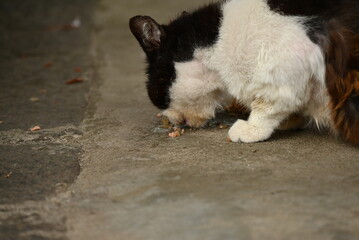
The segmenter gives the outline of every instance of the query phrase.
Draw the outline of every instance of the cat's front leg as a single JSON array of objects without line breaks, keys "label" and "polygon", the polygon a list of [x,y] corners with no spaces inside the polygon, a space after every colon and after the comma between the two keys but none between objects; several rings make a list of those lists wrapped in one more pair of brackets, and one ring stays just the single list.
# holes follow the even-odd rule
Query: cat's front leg
[{"label": "cat's front leg", "polygon": [[240,142],[249,143],[258,142],[266,140],[271,136],[275,129],[279,126],[281,122],[289,116],[289,112],[284,112],[276,111],[276,106],[266,103],[260,102],[262,103],[255,102],[252,106],[252,110],[248,120],[247,121],[239,119],[234,124],[230,129],[228,134],[231,141],[236,142]]}]

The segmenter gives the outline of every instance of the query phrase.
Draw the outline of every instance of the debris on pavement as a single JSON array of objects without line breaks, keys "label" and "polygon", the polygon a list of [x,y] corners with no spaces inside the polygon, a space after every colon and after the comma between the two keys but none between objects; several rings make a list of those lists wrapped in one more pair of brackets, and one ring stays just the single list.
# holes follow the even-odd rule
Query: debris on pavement
[{"label": "debris on pavement", "polygon": [[219,129],[226,129],[230,127],[227,125],[221,124],[217,127],[219,127]]},{"label": "debris on pavement", "polygon": [[170,128],[173,132],[171,132],[169,133],[169,137],[174,138],[182,136],[185,132],[185,129],[180,127],[174,126]]},{"label": "debris on pavement", "polygon": [[31,97],[30,100],[32,102],[38,102],[39,100],[39,98],[37,97]]},{"label": "debris on pavement", "polygon": [[0,124],[4,123],[2,122],[4,121],[0,121]]},{"label": "debris on pavement", "polygon": [[66,31],[80,28],[82,25],[81,19],[78,17],[76,17],[76,18],[72,20],[70,24],[58,25],[54,26],[50,26],[46,29],[49,31],[59,31],[61,30]]},{"label": "debris on pavement", "polygon": [[45,89],[40,89],[39,88],[38,93],[47,93],[47,90]]},{"label": "debris on pavement", "polygon": [[70,24],[71,27],[74,28],[80,28],[82,24],[81,21],[82,20],[78,17],[76,17]]},{"label": "debris on pavement", "polygon": [[168,137],[174,138],[182,136],[181,135],[181,133],[177,130],[168,134],[170,136]]},{"label": "debris on pavement", "polygon": [[11,170],[10,172],[9,172],[3,176],[5,177],[3,178],[10,178],[12,174]]},{"label": "debris on pavement", "polygon": [[82,72],[82,69],[78,67],[73,69],[75,70],[74,71],[78,73]]},{"label": "debris on pavement", "polygon": [[[185,133],[185,129],[184,128],[171,123],[168,118],[161,113],[160,113],[155,116],[162,119],[160,120],[162,120],[160,128],[166,130],[164,131],[169,132],[168,135],[171,138],[175,138],[179,137]],[[162,131],[158,131],[156,132],[160,132]]]},{"label": "debris on pavement", "polygon": [[[231,121],[221,119],[221,120],[212,119],[208,121],[207,122],[202,128],[193,128],[187,125],[179,124],[175,124],[171,123],[169,119],[161,113],[159,113],[155,116],[160,119],[161,119],[160,125],[156,128],[155,128],[154,132],[159,133],[168,133],[168,137],[175,138],[181,136],[187,131],[194,131],[198,129],[228,129],[232,125]],[[228,139],[227,140],[228,142],[232,142]]]},{"label": "debris on pavement", "polygon": [[46,62],[48,63],[44,63],[43,65],[45,68],[49,68],[53,66],[53,62]]},{"label": "debris on pavement", "polygon": [[82,78],[74,78],[72,79],[71,79],[65,82],[67,85],[73,84],[80,83],[84,82],[84,79]]},{"label": "debris on pavement", "polygon": [[30,131],[32,131],[32,132],[41,130],[41,127],[39,126],[35,126],[31,128],[30,127]]}]

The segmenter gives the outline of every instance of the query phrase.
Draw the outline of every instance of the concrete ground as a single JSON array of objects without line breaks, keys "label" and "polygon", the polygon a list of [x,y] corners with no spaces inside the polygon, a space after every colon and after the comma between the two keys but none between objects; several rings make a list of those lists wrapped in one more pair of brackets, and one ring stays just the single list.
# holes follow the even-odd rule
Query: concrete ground
[{"label": "concrete ground", "polygon": [[[226,130],[213,126],[192,132],[188,131],[181,137],[171,140],[160,126],[160,120],[155,117],[159,110],[152,106],[146,95],[143,70],[143,54],[128,29],[128,18],[140,14],[151,15],[160,22],[166,22],[179,12],[192,9],[208,1],[201,0],[185,1],[144,0],[122,1],[112,0],[90,1],[86,0],[36,1],[6,0],[0,2],[0,84],[0,240],[21,239],[115,240],[204,239],[254,239],[331,239],[336,240],[359,239],[359,172],[358,149],[333,138],[327,134],[309,130],[276,133],[270,141],[254,144],[226,143]],[[72,78],[83,78],[85,82],[69,85],[64,83]],[[223,115],[215,121],[225,123],[234,120],[232,116]],[[81,19],[81,25],[78,29],[68,26],[75,19]],[[27,129],[39,124],[43,129],[34,133]]]}]

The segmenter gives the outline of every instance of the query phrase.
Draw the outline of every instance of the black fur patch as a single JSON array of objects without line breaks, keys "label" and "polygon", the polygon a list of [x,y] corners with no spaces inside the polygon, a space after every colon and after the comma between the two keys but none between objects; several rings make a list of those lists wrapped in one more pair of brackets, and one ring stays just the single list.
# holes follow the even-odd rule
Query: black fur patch
[{"label": "black fur patch", "polygon": [[148,65],[146,72],[148,76],[147,87],[149,96],[154,105],[161,109],[165,109],[169,107],[170,103],[169,89],[176,78],[174,62],[185,62],[193,59],[193,55],[196,48],[203,47],[207,47],[212,45],[217,41],[222,14],[221,8],[222,2],[218,2],[201,8],[191,13],[185,12],[169,24],[161,26],[165,37],[161,41],[160,48],[149,51],[143,50],[146,52]]},{"label": "black fur patch", "polygon": [[309,17],[306,23],[308,29],[307,33],[309,37],[313,43],[319,44],[323,35],[325,35],[326,31],[326,24],[338,11],[338,6],[351,0],[266,0],[271,10],[287,16],[303,16]]},{"label": "black fur patch", "polygon": [[357,113],[359,113],[359,95],[354,95],[352,96],[351,97],[351,103],[353,107],[354,108],[355,108]]},{"label": "black fur patch", "polygon": [[318,16],[324,14],[331,14],[327,11],[335,10],[339,3],[343,2],[348,0],[267,0],[269,6],[272,11],[275,11],[285,15],[306,16]]}]

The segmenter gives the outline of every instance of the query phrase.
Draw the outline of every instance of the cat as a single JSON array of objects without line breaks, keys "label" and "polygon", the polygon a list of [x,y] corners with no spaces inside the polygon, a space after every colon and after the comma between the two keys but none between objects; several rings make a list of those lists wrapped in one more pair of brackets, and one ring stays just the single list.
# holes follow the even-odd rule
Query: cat
[{"label": "cat", "polygon": [[359,146],[359,0],[227,0],[209,4],[190,13],[184,12],[167,25],[161,25],[149,16],[136,16],[130,19],[129,24],[133,34],[146,54],[148,66],[146,72],[148,77],[147,84],[148,95],[153,104],[163,111],[170,121],[178,124],[184,122],[190,126],[199,127],[215,116],[217,110],[228,104],[229,99],[233,98],[251,111],[248,120],[238,119],[229,130],[228,135],[231,141],[249,143],[268,140],[280,124],[295,113],[310,119],[319,127],[328,127],[338,136],[351,143]]}]

